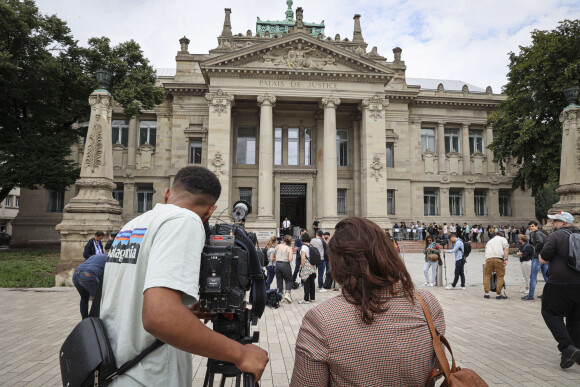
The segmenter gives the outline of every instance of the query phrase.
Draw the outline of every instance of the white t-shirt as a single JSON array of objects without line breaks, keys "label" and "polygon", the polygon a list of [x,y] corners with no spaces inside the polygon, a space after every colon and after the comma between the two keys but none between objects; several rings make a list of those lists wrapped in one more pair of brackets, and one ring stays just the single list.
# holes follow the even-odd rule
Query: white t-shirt
[{"label": "white t-shirt", "polygon": [[505,251],[504,249],[509,247],[509,244],[506,238],[500,236],[496,236],[489,240],[486,245],[485,250],[485,259],[492,258],[496,258],[505,259]]},{"label": "white t-shirt", "polygon": [[[155,341],[155,338],[144,330],[142,318],[143,294],[147,289],[155,287],[164,287],[183,292],[183,301],[185,305],[192,304],[198,296],[198,285],[201,253],[205,243],[205,233],[202,222],[198,215],[191,211],[171,204],[157,204],[153,209],[127,223],[117,235],[109,254],[105,268],[100,315],[105,325],[118,366],[134,358]],[[192,355],[168,345],[163,345],[148,355],[138,364],[114,380],[111,386],[192,386]]]}]

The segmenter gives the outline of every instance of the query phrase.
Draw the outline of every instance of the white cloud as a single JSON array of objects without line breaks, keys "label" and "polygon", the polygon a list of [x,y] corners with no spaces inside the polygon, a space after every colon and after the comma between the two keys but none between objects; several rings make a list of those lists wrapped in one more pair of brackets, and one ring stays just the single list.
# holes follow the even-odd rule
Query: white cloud
[{"label": "white cloud", "polygon": [[[458,79],[484,88],[490,84],[497,93],[506,80],[509,53],[531,43],[530,33],[535,29],[554,29],[560,20],[580,18],[580,4],[575,0],[482,0],[478,2],[454,0],[385,0],[377,4],[376,0],[322,0],[309,2],[296,0],[292,8],[303,7],[305,21],[317,23],[325,19],[327,37],[339,33],[342,38],[352,38],[353,22],[352,18],[355,13],[360,13],[364,37],[370,48],[377,46],[381,54],[393,60],[392,48],[402,47],[408,77]],[[175,55],[179,49],[178,40],[185,35],[191,40],[189,52],[204,53],[217,45],[217,37],[221,32],[224,16],[224,8],[232,8],[231,22],[234,33],[245,32],[250,28],[254,34],[257,15],[263,20],[279,20],[284,18],[287,3],[282,0],[216,0],[210,1],[188,0],[102,1],[37,0],[37,4],[43,14],[56,14],[68,23],[75,37],[83,44],[92,36],[107,36],[116,44],[133,38],[139,43],[154,67],[175,67]]]}]

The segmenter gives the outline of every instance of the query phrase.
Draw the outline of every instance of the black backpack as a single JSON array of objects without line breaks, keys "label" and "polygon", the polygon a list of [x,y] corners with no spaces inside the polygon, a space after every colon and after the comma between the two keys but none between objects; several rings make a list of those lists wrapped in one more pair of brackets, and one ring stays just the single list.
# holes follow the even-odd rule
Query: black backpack
[{"label": "black backpack", "polygon": [[264,267],[269,265],[269,258],[267,252],[268,249],[266,247],[259,249],[262,251],[263,257],[263,262],[262,262]]},{"label": "black backpack", "polygon": [[313,265],[318,266],[321,262],[321,257],[320,253],[316,247],[310,246],[309,247],[309,260],[311,265]]},{"label": "black backpack", "polygon": [[464,262],[471,252],[472,248],[471,243],[470,241],[467,241],[463,242],[464,247],[463,252],[463,261],[464,259]]},{"label": "black backpack", "polygon": [[571,231],[567,229],[563,229],[563,231],[570,235],[569,242],[569,253],[567,259],[567,263],[569,267],[578,272],[580,272],[580,233]]},{"label": "black backpack", "polygon": [[279,307],[282,296],[277,290],[278,289],[270,289],[266,291],[266,295],[267,305],[272,308],[277,308]]}]

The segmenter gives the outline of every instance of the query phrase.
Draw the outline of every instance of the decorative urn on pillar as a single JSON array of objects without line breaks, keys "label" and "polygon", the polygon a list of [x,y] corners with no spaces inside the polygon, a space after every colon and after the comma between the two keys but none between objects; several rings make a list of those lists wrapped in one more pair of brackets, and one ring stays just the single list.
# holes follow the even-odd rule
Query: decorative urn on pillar
[{"label": "decorative urn on pillar", "polygon": [[112,75],[111,71],[107,69],[99,69],[97,70],[96,71],[96,78],[99,85],[99,89],[101,89],[106,90],[110,84]]},{"label": "decorative urn on pillar", "polygon": [[580,86],[574,85],[576,86],[570,86],[565,88],[564,90],[564,94],[569,106],[575,105],[575,104],[578,99],[580,92]]}]

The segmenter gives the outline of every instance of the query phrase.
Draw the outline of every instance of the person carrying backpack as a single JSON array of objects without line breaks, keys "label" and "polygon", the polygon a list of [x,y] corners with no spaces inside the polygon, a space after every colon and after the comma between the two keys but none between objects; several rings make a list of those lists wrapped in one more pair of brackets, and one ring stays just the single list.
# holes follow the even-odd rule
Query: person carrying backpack
[{"label": "person carrying backpack", "polygon": [[303,244],[300,251],[300,277],[304,282],[304,299],[298,302],[301,304],[309,304],[310,302],[315,300],[315,291],[316,265],[311,264],[311,245],[310,247],[311,238],[309,234],[306,232],[302,234],[301,239]]},{"label": "person carrying backpack", "polygon": [[465,290],[465,280],[464,267],[465,263],[464,256],[464,245],[462,240],[458,238],[456,234],[452,232],[449,239],[454,246],[453,249],[447,250],[446,249],[446,253],[455,253],[455,271],[454,280],[451,285],[446,286],[446,289],[449,290],[457,289],[456,286],[461,277],[461,285],[458,289]]},{"label": "person carrying backpack", "polygon": [[503,231],[496,231],[495,236],[487,242],[485,249],[485,257],[486,261],[484,271],[484,298],[490,299],[490,282],[493,272],[495,272],[497,276],[496,299],[501,300],[508,298],[501,294],[504,284],[505,268],[508,262],[509,250],[509,243],[505,237]]},{"label": "person carrying backpack", "polygon": [[548,281],[544,287],[541,310],[542,316],[547,326],[558,343],[558,349],[561,353],[560,368],[570,368],[575,362],[580,365],[580,270],[578,265],[580,261],[580,230],[574,226],[574,218],[569,212],[560,212],[556,215],[547,215],[552,221],[554,232],[548,236],[539,257],[540,264],[550,262],[550,266],[548,270]]}]

